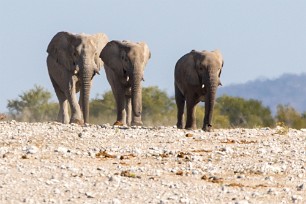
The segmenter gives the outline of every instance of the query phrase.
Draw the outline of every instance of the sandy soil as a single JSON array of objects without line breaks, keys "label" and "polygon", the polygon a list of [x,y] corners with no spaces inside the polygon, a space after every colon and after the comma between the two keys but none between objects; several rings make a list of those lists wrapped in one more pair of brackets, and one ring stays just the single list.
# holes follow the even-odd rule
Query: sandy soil
[{"label": "sandy soil", "polygon": [[283,127],[251,129],[219,129],[209,133],[198,130],[193,131],[179,130],[174,127],[114,127],[107,124],[103,125],[90,125],[83,127],[76,125],[66,125],[52,122],[48,123],[23,123],[11,121],[9,122],[0,122],[0,203],[156,203],[306,203],[306,130],[296,130]]}]

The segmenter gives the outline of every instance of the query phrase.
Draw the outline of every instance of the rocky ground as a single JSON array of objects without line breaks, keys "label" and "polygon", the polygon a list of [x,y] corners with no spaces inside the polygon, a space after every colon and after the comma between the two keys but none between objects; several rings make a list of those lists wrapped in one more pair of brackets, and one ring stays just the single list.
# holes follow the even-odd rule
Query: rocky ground
[{"label": "rocky ground", "polygon": [[219,129],[209,133],[199,130],[193,131],[179,130],[173,127],[145,127],[139,128],[115,127],[108,125],[90,125],[83,127],[76,125],[66,125],[52,122],[48,123],[23,123],[12,121],[8,122],[0,122],[0,203],[257,203],[306,203],[306,130],[295,130],[284,127],[251,129]]}]

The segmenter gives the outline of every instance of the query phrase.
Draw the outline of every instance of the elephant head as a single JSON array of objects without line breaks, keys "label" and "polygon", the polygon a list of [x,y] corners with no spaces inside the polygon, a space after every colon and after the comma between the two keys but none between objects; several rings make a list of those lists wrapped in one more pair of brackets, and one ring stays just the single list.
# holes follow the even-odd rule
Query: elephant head
[{"label": "elephant head", "polygon": [[144,69],[151,55],[147,44],[143,42],[135,43],[127,41],[111,41],[105,46],[100,55],[101,59],[105,63],[106,67],[110,67],[116,75],[117,80],[119,80],[122,86],[131,88],[132,113],[133,115],[132,120],[132,124],[138,125],[142,124],[141,120],[142,106],[142,93],[141,82],[143,79]]},{"label": "elephant head", "polygon": [[200,85],[206,94],[205,99],[205,114],[203,126],[203,130],[209,131],[212,126],[212,117],[215,100],[216,95],[217,87],[222,84],[220,80],[220,77],[223,65],[223,59],[221,54],[219,50],[211,51],[213,52],[205,51],[200,52],[192,50],[191,55],[193,56],[194,64],[194,70],[190,72],[187,79],[191,84],[195,84]]},{"label": "elephant head", "polygon": [[[89,116],[89,98],[91,85],[91,81],[95,74],[99,74],[100,67],[103,66],[103,63],[99,57],[101,51],[108,41],[107,35],[101,33],[93,35],[79,34],[74,34],[66,32],[58,32],[53,38],[49,44],[47,50],[48,54],[56,61],[55,65],[62,68],[60,69],[65,69],[65,74],[66,78],[61,80],[71,81],[69,82],[74,84],[72,77],[77,78],[77,82],[79,86],[76,86],[76,92],[80,91],[80,97],[79,104],[83,114],[84,122],[88,124]],[[65,93],[66,96],[68,97],[69,93]],[[69,89],[70,89],[72,85],[69,85]],[[58,84],[59,87],[63,85]],[[68,89],[66,88],[62,87],[62,89]],[[63,90],[62,90],[64,92],[68,90]],[[70,92],[73,90],[68,91]],[[72,120],[73,123],[73,117]]]}]

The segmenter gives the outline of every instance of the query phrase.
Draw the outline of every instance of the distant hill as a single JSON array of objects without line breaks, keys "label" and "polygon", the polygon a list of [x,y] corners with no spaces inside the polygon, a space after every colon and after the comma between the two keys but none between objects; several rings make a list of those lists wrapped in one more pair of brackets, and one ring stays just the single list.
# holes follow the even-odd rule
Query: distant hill
[{"label": "distant hill", "polygon": [[262,101],[263,105],[268,106],[274,115],[276,112],[276,108],[278,104],[289,105],[293,107],[298,111],[302,113],[306,111],[306,73],[298,75],[294,74],[285,74],[275,79],[259,79],[242,84],[237,84],[220,87],[217,92],[218,96],[226,95],[230,96],[241,97],[247,99],[256,99]]}]

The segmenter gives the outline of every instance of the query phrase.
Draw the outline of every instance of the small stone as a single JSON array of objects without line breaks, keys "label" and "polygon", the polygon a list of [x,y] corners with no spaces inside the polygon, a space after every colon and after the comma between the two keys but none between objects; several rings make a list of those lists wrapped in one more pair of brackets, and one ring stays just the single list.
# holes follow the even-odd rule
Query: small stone
[{"label": "small stone", "polygon": [[252,197],[258,197],[260,194],[257,192],[253,192],[252,195]]},{"label": "small stone", "polygon": [[249,204],[249,201],[247,200],[243,200],[235,202],[235,204]]},{"label": "small stone", "polygon": [[287,193],[291,192],[290,191],[290,189],[288,188],[283,188],[283,191]]},{"label": "small stone", "polygon": [[86,198],[94,198],[95,197],[93,193],[91,192],[87,192],[84,194],[88,197]]},{"label": "small stone", "polygon": [[200,174],[199,171],[194,169],[193,171],[192,169],[192,175],[199,175]]},{"label": "small stone", "polygon": [[275,191],[272,189],[268,189],[267,193],[270,194],[271,194]]},{"label": "small stone", "polygon": [[121,201],[119,199],[115,198],[111,200],[113,201],[110,203],[115,204],[121,204]]},{"label": "small stone", "polygon": [[30,146],[26,148],[26,153],[30,154],[34,154],[38,152],[39,148],[35,146]]},{"label": "small stone", "polygon": [[181,198],[180,201],[180,203],[190,203],[190,200],[187,198]]},{"label": "small stone", "polygon": [[56,152],[63,153],[67,153],[68,151],[69,150],[65,147],[59,147],[54,151]]},{"label": "small stone", "polygon": [[189,137],[193,137],[193,135],[194,134],[188,133],[184,136]]},{"label": "small stone", "polygon": [[273,177],[269,176],[268,176],[264,178],[266,179],[265,180],[273,182],[271,181],[273,181]]},{"label": "small stone", "polygon": [[299,201],[302,200],[302,197],[298,195],[293,195],[291,198],[294,203]]},{"label": "small stone", "polygon": [[297,191],[302,191],[304,188],[304,184],[299,185],[297,187]]},{"label": "small stone", "polygon": [[60,190],[56,188],[54,191],[55,194],[60,194]]},{"label": "small stone", "polygon": [[119,184],[121,180],[122,179],[118,176],[111,176],[109,179],[109,181],[115,183],[115,184]]}]

